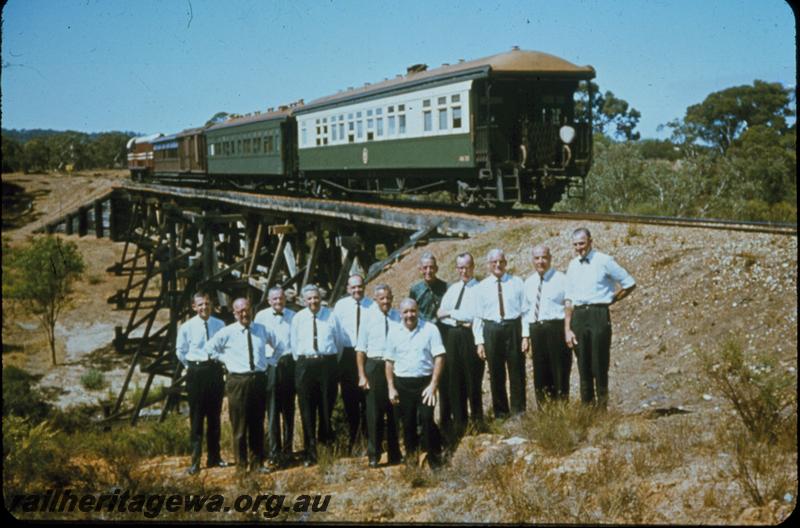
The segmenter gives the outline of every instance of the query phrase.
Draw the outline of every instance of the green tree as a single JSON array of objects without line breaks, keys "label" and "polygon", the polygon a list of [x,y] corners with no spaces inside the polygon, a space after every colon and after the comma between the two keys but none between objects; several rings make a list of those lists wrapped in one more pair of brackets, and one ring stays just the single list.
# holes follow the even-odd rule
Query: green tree
[{"label": "green tree", "polygon": [[19,171],[22,167],[22,163],[23,149],[21,144],[12,138],[2,135],[2,171],[3,173]]},{"label": "green tree", "polygon": [[224,122],[231,114],[221,111],[216,113],[206,122],[204,126],[207,127],[213,126],[213,125]]},{"label": "green tree", "polygon": [[596,133],[614,137],[618,140],[633,141],[640,139],[640,134],[634,130],[642,116],[639,111],[629,105],[626,100],[616,97],[610,90],[602,94],[596,83],[589,81],[580,83],[576,96],[577,98],[576,115],[583,115],[588,100],[589,88],[592,92],[592,109],[593,128]]},{"label": "green tree", "polygon": [[63,242],[60,238],[53,236],[37,237],[27,246],[13,251],[7,262],[8,266],[3,273],[3,295],[19,301],[38,317],[45,329],[51,353],[52,364],[56,366],[55,328],[58,318],[63,310],[68,304],[73,282],[83,274],[85,266],[76,244],[72,242]]},{"label": "green tree", "polygon": [[22,158],[22,169],[26,172],[34,172],[45,171],[50,168],[50,149],[45,138],[33,138],[25,143],[23,147]]},{"label": "green tree", "polygon": [[91,166],[97,168],[112,168],[121,167],[125,165],[127,157],[126,145],[131,136],[120,132],[110,132],[100,134],[90,143],[90,154]]},{"label": "green tree", "polygon": [[666,125],[673,129],[673,140],[688,146],[699,142],[710,146],[723,154],[751,127],[760,126],[770,129],[782,135],[788,132],[787,119],[795,114],[793,91],[789,88],[785,88],[778,82],[770,83],[756,79],[752,86],[746,85],[731,87],[708,95],[703,102],[688,107],[683,120],[675,120]]}]

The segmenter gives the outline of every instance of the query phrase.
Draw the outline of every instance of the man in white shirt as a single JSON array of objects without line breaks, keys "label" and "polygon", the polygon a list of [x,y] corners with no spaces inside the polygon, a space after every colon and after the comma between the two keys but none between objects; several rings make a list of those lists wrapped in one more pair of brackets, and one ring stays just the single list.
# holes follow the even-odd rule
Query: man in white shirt
[{"label": "man in white shirt", "polygon": [[266,345],[276,347],[275,336],[262,325],[252,322],[251,302],[245,298],[237,298],[232,305],[236,322],[220,330],[208,343],[205,350],[213,359],[218,359],[224,363],[228,372],[226,386],[235,457],[238,471],[243,473],[245,469],[262,473],[269,473],[268,469],[263,467],[264,457],[264,421],[266,402],[266,374],[267,360],[265,350]]},{"label": "man in white shirt", "polygon": [[509,415],[509,397],[506,391],[506,375],[508,376],[510,392],[510,412],[516,415],[526,410],[525,357],[521,347],[521,318],[524,308],[524,285],[520,278],[506,273],[507,262],[503,250],[495,248],[488,253],[487,258],[490,275],[481,281],[476,292],[476,317],[473,331],[478,355],[488,363],[494,418],[503,418]]},{"label": "man in white shirt", "polygon": [[592,249],[592,238],[588,229],[582,227],[573,231],[572,244],[577,255],[569,264],[566,275],[567,283],[565,297],[565,339],[567,345],[575,350],[580,378],[581,401],[588,404],[593,403],[603,410],[608,406],[608,373],[610,361],[610,349],[612,333],[609,306],[628,296],[636,286],[634,278],[610,256]]},{"label": "man in white shirt", "polygon": [[393,295],[390,286],[383,284],[374,287],[374,297],[377,308],[373,308],[368,314],[356,345],[358,376],[358,387],[366,392],[366,406],[368,441],[368,467],[377,467],[382,453],[382,444],[385,427],[388,447],[388,464],[400,463],[401,458],[399,444],[397,416],[388,398],[388,387],[386,379],[386,367],[387,345],[390,331],[400,325],[400,314],[392,308]]},{"label": "man in white shirt", "polygon": [[474,277],[474,259],[470,253],[462,253],[456,257],[456,268],[459,274],[459,279],[449,287],[443,298],[437,313],[444,331],[442,336],[446,350],[445,373],[448,377],[448,386],[452,413],[455,439],[460,438],[465,433],[468,419],[468,411],[467,407],[469,402],[469,415],[473,422],[483,421],[482,396],[482,381],[485,368],[485,363],[477,354],[472,328],[473,320],[475,316],[474,297],[478,282]]},{"label": "man in white shirt", "polygon": [[294,431],[295,403],[295,362],[291,352],[290,341],[291,322],[295,312],[286,307],[286,299],[284,291],[281,287],[273,287],[268,292],[269,308],[260,311],[255,318],[255,322],[261,324],[274,334],[276,341],[275,347],[267,347],[268,366],[267,371],[267,402],[269,447],[268,460],[270,470],[288,463],[291,457]]},{"label": "man in white shirt", "polygon": [[569,393],[569,383],[572,360],[571,352],[565,343],[564,326],[564,300],[566,279],[564,274],[551,267],[552,258],[549,247],[537,244],[532,250],[532,258],[535,271],[524,283],[526,312],[523,318],[523,350],[530,350],[532,354],[534,383],[537,404],[540,409],[547,400],[557,399],[567,401]]},{"label": "man in white shirt", "polygon": [[209,294],[202,292],[198,292],[193,295],[192,308],[196,315],[185,322],[179,328],[176,341],[176,354],[179,361],[187,370],[186,379],[190,416],[190,438],[192,449],[192,461],[187,473],[193,475],[199,473],[201,460],[204,420],[206,423],[207,467],[227,467],[220,454],[220,417],[225,385],[222,364],[211,359],[204,349],[210,338],[225,326],[223,321],[211,315],[213,307]]},{"label": "man in white shirt", "polygon": [[434,421],[434,411],[437,391],[445,359],[445,351],[439,331],[435,324],[418,318],[417,302],[410,298],[405,298],[400,304],[402,323],[390,332],[385,371],[388,385],[388,396],[392,404],[399,407],[403,426],[403,432],[407,463],[412,461],[411,453],[416,452],[419,446],[418,424],[422,432],[422,448],[431,467],[438,467],[441,462],[441,441],[439,432]]},{"label": "man in white shirt", "polygon": [[293,355],[296,361],[295,378],[303,429],[305,457],[304,464],[306,468],[317,463],[317,436],[315,432],[319,432],[319,441],[325,445],[330,445],[334,440],[331,424],[331,417],[337,393],[337,357],[342,351],[344,339],[344,332],[337,317],[332,310],[322,306],[319,288],[315,285],[309,284],[302,289],[301,294],[307,307],[299,312],[292,319],[290,340]]},{"label": "man in white shirt", "polygon": [[339,300],[334,307],[334,313],[339,320],[344,331],[344,346],[341,354],[338,359],[338,374],[345,414],[349,429],[349,441],[348,448],[351,454],[359,434],[363,438],[366,432],[366,399],[364,391],[358,388],[358,374],[355,347],[367,313],[374,307],[373,301],[364,295],[365,291],[364,280],[360,274],[354,274],[349,277],[347,284],[347,291],[349,295]]}]

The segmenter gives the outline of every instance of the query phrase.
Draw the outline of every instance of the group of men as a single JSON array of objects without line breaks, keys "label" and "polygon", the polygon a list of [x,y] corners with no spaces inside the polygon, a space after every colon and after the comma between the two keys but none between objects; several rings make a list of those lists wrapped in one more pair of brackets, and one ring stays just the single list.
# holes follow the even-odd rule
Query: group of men
[{"label": "group of men", "polygon": [[[305,466],[316,464],[317,442],[329,445],[335,440],[330,418],[340,389],[352,448],[366,425],[369,467],[379,466],[385,437],[387,463],[401,463],[400,428],[407,458],[421,448],[432,467],[441,463],[442,444],[453,446],[466,431],[469,421],[483,421],[482,380],[488,365],[493,414],[496,419],[526,411],[526,354],[532,354],[535,393],[539,406],[550,399],[568,399],[573,350],[577,357],[582,402],[605,408],[608,400],[608,376],[611,329],[608,306],[627,296],[635,287],[634,279],[611,257],[593,249],[590,231],[582,227],[573,232],[572,244],[576,254],[564,274],[552,268],[550,249],[540,244],[531,250],[535,272],[525,281],[506,272],[507,262],[503,250],[493,248],[487,256],[488,276],[481,281],[474,279],[475,259],[467,252],[455,258],[459,280],[449,286],[437,277],[438,267],[434,254],[424,253],[420,260],[421,279],[394,310],[392,289],[384,283],[373,287],[373,299],[366,297],[363,277],[352,274],[347,283],[348,296],[338,301],[332,310],[322,305],[319,288],[309,284],[300,292],[306,307],[296,313],[287,307],[282,288],[268,290],[268,308],[253,316],[249,300],[240,297],[233,302],[234,323],[227,326],[212,316],[209,295],[197,293],[192,304],[197,315],[180,326],[177,343],[177,357],[186,367],[190,411],[192,458],[189,474],[199,472],[204,419],[206,423],[207,466],[226,466],[220,455],[220,414],[223,392],[227,393],[237,468],[265,474],[286,463],[292,452],[295,393],[300,407]],[[269,454],[264,449],[264,418],[268,407]],[[433,415],[438,400],[438,427]]]}]

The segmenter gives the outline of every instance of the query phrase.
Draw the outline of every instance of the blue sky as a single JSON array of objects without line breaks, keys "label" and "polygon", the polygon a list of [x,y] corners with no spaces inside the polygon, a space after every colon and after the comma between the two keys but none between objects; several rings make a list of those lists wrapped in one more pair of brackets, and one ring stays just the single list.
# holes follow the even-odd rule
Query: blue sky
[{"label": "blue sky", "polygon": [[10,0],[3,9],[2,54],[2,127],[7,128],[47,128],[85,131],[126,130],[167,133],[202,124],[217,111],[245,113],[301,99],[306,101],[405,72],[407,65],[424,62],[432,67],[510,50],[512,46],[552,53],[575,64],[595,66],[599,87],[627,100],[643,114],[638,129],[644,137],[666,137],[667,131],[657,132],[658,126],[683,115],[687,106],[700,102],[711,92],[760,79],[794,86],[796,79],[794,16],[784,0],[449,0],[445,1],[275,0]]}]

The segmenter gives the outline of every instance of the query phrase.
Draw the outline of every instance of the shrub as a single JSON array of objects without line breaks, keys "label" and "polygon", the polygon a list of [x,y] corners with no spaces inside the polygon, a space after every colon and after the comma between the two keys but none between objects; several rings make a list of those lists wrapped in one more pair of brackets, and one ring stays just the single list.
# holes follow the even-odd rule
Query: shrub
[{"label": "shrub", "polygon": [[587,437],[589,429],[595,421],[596,411],[590,407],[579,403],[567,403],[554,401],[549,403],[540,410],[534,413],[528,412],[523,416],[521,426],[524,433],[538,443],[546,452],[557,455],[565,455],[575,450]]},{"label": "shrub", "polygon": [[29,420],[16,416],[3,417],[3,470],[4,492],[9,496],[19,493],[30,492],[37,486],[44,485],[48,487],[63,487],[69,484],[74,475],[74,469],[69,462],[68,450],[64,449],[62,434],[57,431],[46,421],[34,424]]},{"label": "shrub", "polygon": [[106,382],[103,373],[93,368],[82,375],[80,379],[82,386],[88,390],[99,390],[106,386]]},{"label": "shrub", "polygon": [[727,340],[715,353],[701,352],[700,357],[703,376],[711,390],[718,393],[731,404],[742,423],[756,440],[765,440],[772,441],[781,440],[796,441],[796,397],[794,379],[787,371],[779,367],[775,359],[765,354],[753,354],[750,358],[746,357],[740,344],[733,340]]},{"label": "shrub", "polygon": [[24,370],[14,366],[2,367],[2,378],[3,416],[15,416],[27,418],[33,423],[38,423],[45,419],[51,411],[51,405],[45,401],[43,395],[32,385],[36,378]]}]

